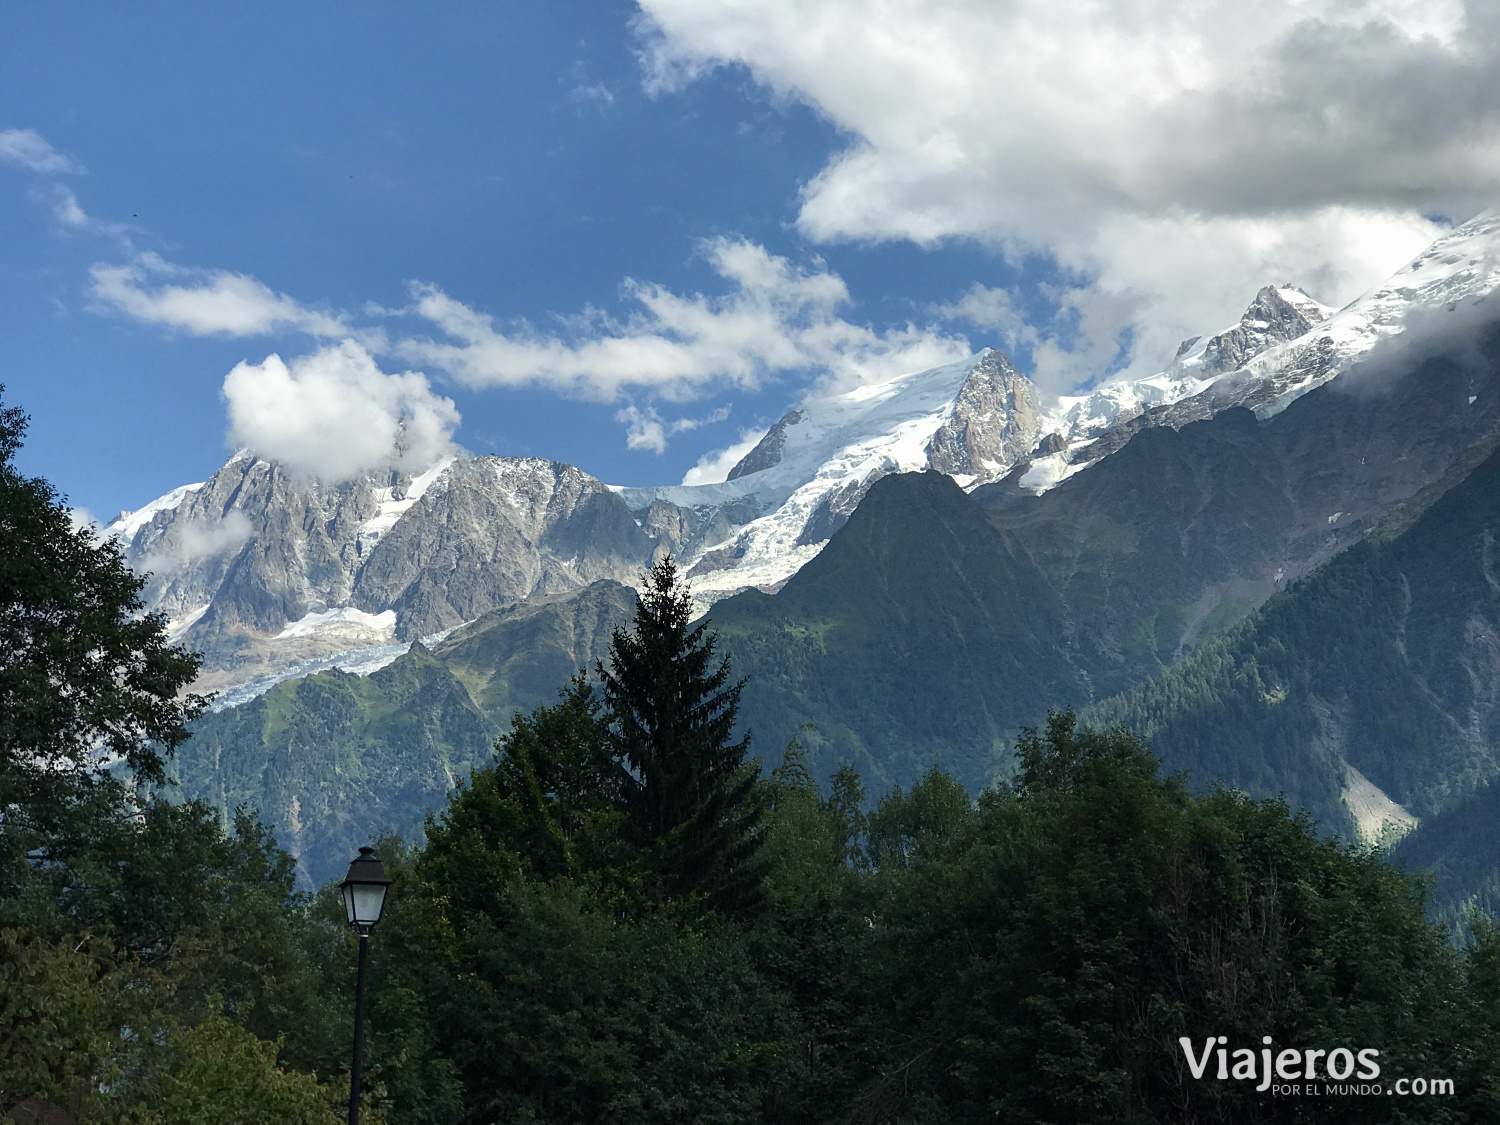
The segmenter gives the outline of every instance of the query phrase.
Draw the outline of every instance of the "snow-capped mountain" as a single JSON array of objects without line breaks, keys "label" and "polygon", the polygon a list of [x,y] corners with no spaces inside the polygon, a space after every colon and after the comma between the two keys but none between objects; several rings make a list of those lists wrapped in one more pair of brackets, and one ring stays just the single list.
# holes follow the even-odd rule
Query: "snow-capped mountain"
[{"label": "snow-capped mountain", "polygon": [[782,417],[720,484],[623,489],[621,495],[632,509],[643,512],[643,526],[656,533],[687,562],[695,594],[705,603],[749,586],[775,587],[821,550],[876,480],[892,473],[937,469],[968,485],[996,480],[1033,450],[1041,423],[1037,390],[999,351],[988,349],[963,361],[870,384],[843,393],[813,397]]},{"label": "snow-capped mountain", "polygon": [[[949,474],[967,489],[998,480],[1019,467],[1043,463],[1032,485],[1049,487],[1073,468],[1067,452],[1081,450],[1119,424],[1138,418],[1147,410],[1197,396],[1262,352],[1308,333],[1333,312],[1294,286],[1264,287],[1237,324],[1213,336],[1185,341],[1167,370],[1144,379],[1109,383],[1085,395],[1046,399],[1000,352],[990,349],[959,363],[901,376],[841,394],[811,398],[779,420],[722,484],[622,490],[632,509],[647,508],[648,523],[692,529],[718,525],[720,543],[689,534],[672,546],[689,559],[695,594],[705,602],[750,586],[773,587],[783,582],[821,549],[876,480],[891,473],[933,469]],[[752,511],[758,503],[762,512],[731,534],[722,513]]]},{"label": "snow-capped mountain", "polygon": [[542,595],[571,591],[603,578],[635,582],[648,564],[654,547],[614,491],[572,466],[531,458],[453,457],[416,474],[390,469],[328,486],[246,453],[238,453],[206,482],[178,489],[136,513],[125,513],[105,530],[122,542],[127,562],[152,576],[145,591],[146,609],[167,615],[172,638],[206,654],[203,688],[227,688],[337,653],[383,647],[394,657],[413,639],[441,632],[495,608]]},{"label": "snow-capped mountain", "polygon": [[[1330,310],[1290,286],[1262,290],[1238,326],[1206,342],[1185,341],[1172,365],[1159,375],[1135,383],[1106,385],[1067,410],[1091,415],[1105,425],[1079,425],[1067,446],[1043,451],[1026,469],[1019,483],[1033,490],[1045,489],[1119,448],[1144,426],[1167,425],[1176,428],[1234,406],[1249,407],[1261,418],[1273,416],[1299,397],[1363,363],[1379,345],[1407,331],[1416,322],[1478,302],[1500,287],[1500,210],[1489,210],[1453,229],[1389,279],[1338,311]],[[1300,320],[1308,329],[1292,336]]]},{"label": "snow-capped mountain", "polygon": [[1030,492],[1042,492],[1118,449],[1144,426],[1179,426],[1240,405],[1266,417],[1364,359],[1376,345],[1409,327],[1415,314],[1432,315],[1484,297],[1500,283],[1500,213],[1486,213],[1456,228],[1384,284],[1337,312],[1289,284],[1263,287],[1237,323],[1211,336],[1189,339],[1160,373],[1144,379],[1111,381],[1080,395],[1048,399],[999,352],[989,348],[963,361],[838,393],[811,396],[779,420],[721,483],[614,489],[572,466],[530,458],[456,457],[433,465],[371,473],[332,486],[305,479],[247,453],[237,454],[208,481],[180,488],[108,526],[134,567],[152,573],[146,607],[169,616],[173,637],[208,654],[206,687],[231,687],[299,665],[326,666],[331,655],[357,649],[350,666],[370,670],[372,651],[399,653],[407,643],[537,595],[567,592],[604,577],[634,585],[654,558],[669,550],[687,567],[700,606],[747,587],[775,589],[822,549],[877,479],[893,473],[935,469],[971,488],[999,481]]}]

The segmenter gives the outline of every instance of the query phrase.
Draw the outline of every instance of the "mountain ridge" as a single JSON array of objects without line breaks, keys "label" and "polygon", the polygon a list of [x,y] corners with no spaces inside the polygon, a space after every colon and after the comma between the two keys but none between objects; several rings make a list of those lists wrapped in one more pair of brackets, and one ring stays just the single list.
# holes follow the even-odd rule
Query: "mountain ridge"
[{"label": "mountain ridge", "polygon": [[1450,232],[1386,282],[1343,309],[1332,311],[1289,284],[1262,287],[1237,323],[1212,336],[1189,340],[1158,376],[1103,385],[1083,395],[1045,401],[1004,355],[990,348],[961,362],[808,399],[779,420],[720,484],[615,489],[571,466],[535,459],[457,457],[414,472],[391,468],[334,484],[305,480],[247,453],[237,454],[207,482],[181,488],[110,525],[133,567],[153,572],[146,607],[169,616],[173,638],[206,653],[204,688],[247,688],[328,660],[365,671],[402,646],[528,598],[582,588],[599,577],[632,584],[665,551],[675,554],[693,580],[699,610],[744,588],[777,589],[824,548],[877,479],[893,473],[934,469],[979,492],[996,508],[1046,492],[1126,448],[1142,432],[1180,428],[1242,406],[1269,418],[1336,376],[1355,370],[1415,317],[1470,304],[1500,282],[1500,218],[1490,211]]}]

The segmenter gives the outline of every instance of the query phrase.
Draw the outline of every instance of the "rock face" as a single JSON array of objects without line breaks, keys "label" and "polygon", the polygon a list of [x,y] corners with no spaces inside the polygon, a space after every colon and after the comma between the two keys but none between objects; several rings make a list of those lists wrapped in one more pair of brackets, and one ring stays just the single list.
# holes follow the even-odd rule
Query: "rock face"
[{"label": "rock face", "polygon": [[147,608],[168,615],[175,639],[206,654],[204,688],[234,685],[328,653],[405,641],[449,629],[499,607],[577,589],[604,578],[633,583],[650,563],[655,545],[614,491],[572,466],[537,459],[463,458],[442,463],[415,477],[400,470],[369,474],[330,486],[294,475],[279,465],[239,454],[204,484],[180,491],[175,503],[126,517],[112,525],[133,568],[152,575],[146,591]]},{"label": "rock face", "polygon": [[154,575],[147,592],[147,607],[180,622],[189,618],[223,629],[277,630],[314,610],[347,603],[360,559],[357,529],[378,513],[380,494],[402,494],[412,478],[400,473],[366,476],[330,487],[297,478],[276,465],[238,454],[203,484],[192,487],[177,507],[148,514],[138,528],[125,528],[125,555],[135,568]]},{"label": "rock face", "polygon": [[569,465],[532,459],[472,458],[453,463],[375,546],[359,572],[353,589],[355,604],[365,612],[396,611],[396,636],[406,640],[458,626],[498,607],[579,588],[603,578],[634,582],[648,563],[654,545],[616,495],[597,480]]},{"label": "rock face", "polygon": [[780,463],[786,442],[787,428],[801,422],[804,416],[801,411],[792,410],[777,421],[751,451],[730,470],[726,479],[732,480],[769,469]]},{"label": "rock face", "polygon": [[[1262,287],[1236,326],[1207,340],[1202,347],[1199,369],[1205,377],[1238,370],[1271,347],[1297,339],[1325,320],[1333,312],[1296,287],[1283,285]],[[1196,353],[1190,347],[1178,352],[1178,363],[1185,366]]]},{"label": "rock face", "polygon": [[988,349],[981,356],[961,388],[949,414],[927,444],[928,467],[972,484],[995,480],[1032,450],[1041,429],[1041,410],[1036,386],[1017,371],[1004,354]]}]

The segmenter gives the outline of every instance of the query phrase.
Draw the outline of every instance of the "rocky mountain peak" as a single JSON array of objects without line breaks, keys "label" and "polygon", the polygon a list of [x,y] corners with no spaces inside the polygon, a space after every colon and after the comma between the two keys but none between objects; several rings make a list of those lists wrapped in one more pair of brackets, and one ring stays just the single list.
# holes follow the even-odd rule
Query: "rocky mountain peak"
[{"label": "rocky mountain peak", "polygon": [[648,564],[655,545],[613,489],[573,466],[537,458],[451,457],[417,474],[387,469],[333,484],[306,478],[264,459],[238,453],[203,484],[180,488],[106,529],[120,541],[128,563],[150,577],[144,595],[147,609],[167,614],[174,639],[205,653],[206,689],[232,685],[335,652],[414,640],[527,598],[578,589],[602,578],[633,583]]},{"label": "rocky mountain peak", "polygon": [[801,422],[804,416],[801,411],[793,409],[782,416],[750,451],[727,474],[727,480],[734,480],[775,466],[780,463],[786,443],[788,428]]},{"label": "rocky mountain peak", "polygon": [[1294,286],[1263,286],[1235,326],[1206,340],[1201,351],[1200,377],[1238,370],[1251,359],[1274,346],[1299,338],[1327,319],[1334,312]]},{"label": "rocky mountain peak", "polygon": [[929,468],[952,476],[969,485],[997,479],[1032,450],[1041,429],[1041,410],[1037,389],[1000,351],[990,348],[983,351],[959,391],[946,420],[938,428],[926,446]]}]

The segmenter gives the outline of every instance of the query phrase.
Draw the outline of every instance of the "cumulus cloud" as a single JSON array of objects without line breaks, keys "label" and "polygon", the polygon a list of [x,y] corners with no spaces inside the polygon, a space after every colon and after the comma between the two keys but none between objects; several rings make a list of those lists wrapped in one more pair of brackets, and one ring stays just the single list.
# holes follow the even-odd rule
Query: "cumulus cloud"
[{"label": "cumulus cloud", "polygon": [[461,418],[452,401],[433,392],[425,376],[417,372],[385,373],[361,344],[347,341],[286,363],[274,353],[259,364],[241,362],[225,378],[222,391],[228,407],[230,443],[248,447],[261,456],[325,480],[345,479],[363,470],[401,464],[420,471],[452,450],[452,435]]},{"label": "cumulus cloud", "polygon": [[[851,297],[843,280],[819,261],[804,267],[746,240],[720,238],[699,247],[726,291],[717,295],[675,292],[663,285],[627,279],[621,289],[634,308],[621,319],[592,308],[558,319],[556,331],[542,332],[525,323],[507,328],[428,283],[413,283],[411,304],[396,310],[368,303],[362,317],[426,322],[438,330],[438,338],[409,336],[309,308],[251,276],[223,270],[189,269],[145,252],[123,264],[97,263],[92,269],[92,293],[102,306],[144,322],[200,335],[249,336],[289,330],[321,340],[343,337],[355,350],[331,348],[288,366],[276,355],[259,365],[242,365],[226,380],[226,395],[243,416],[230,425],[245,443],[278,460],[292,460],[278,436],[282,422],[274,410],[265,415],[273,433],[251,422],[250,372],[286,392],[305,362],[314,373],[330,354],[392,357],[442,373],[469,388],[535,386],[609,402],[639,391],[653,400],[683,402],[727,386],[754,388],[783,375],[806,376],[825,392],[954,361],[974,350],[966,337],[953,330],[910,323],[877,329],[845,316]],[[706,417],[663,419],[657,406],[627,402],[618,413],[630,448],[664,452],[670,437],[727,418],[727,407]],[[59,218],[72,225],[94,224],[69,193],[56,199]]]},{"label": "cumulus cloud", "polygon": [[679,294],[657,285],[628,279],[623,292],[638,308],[622,321],[591,310],[564,323],[562,332],[544,333],[525,325],[509,331],[432,285],[416,285],[412,312],[433,324],[447,339],[408,339],[392,345],[396,356],[442,369],[470,387],[540,385],[609,400],[632,388],[647,388],[668,399],[685,400],[713,385],[755,387],[783,372],[815,372],[839,385],[854,385],[888,375],[930,367],[969,354],[969,341],[955,334],[912,325],[880,330],[846,320],[840,310],[851,301],[844,280],[824,267],[803,268],[749,241],[719,238],[703,243],[702,254],[730,290],[726,295]]},{"label": "cumulus cloud", "polygon": [[351,335],[352,329],[342,318],[305,307],[287,295],[277,293],[253,277],[222,270],[199,270],[178,266],[149,251],[124,264],[96,264],[91,270],[93,296],[139,321],[182,330],[194,335],[249,336],[290,329],[326,339]]},{"label": "cumulus cloud", "polygon": [[732,468],[749,453],[765,435],[766,429],[742,429],[738,440],[727,448],[706,454],[685,474],[681,483],[687,485],[725,482]]},{"label": "cumulus cloud", "polygon": [[1342,304],[1383,278],[1440,232],[1430,216],[1464,218],[1491,202],[1500,188],[1500,7],[1464,0],[1125,0],[1107,5],[1027,0],[640,0],[648,87],[669,92],[718,66],[741,65],[779,97],[801,100],[845,131],[850,140],[804,188],[797,226],[815,240],[979,239],[1012,256],[1044,252],[1079,283],[1063,312],[1073,331],[1054,331],[1050,381],[1082,379],[1123,340],[1135,371],[1165,362],[1177,338],[1230,324],[1260,284],[1296,282],[1329,303]]},{"label": "cumulus cloud", "polygon": [[724,406],[701,418],[686,417],[668,421],[663,419],[655,407],[649,406],[642,408],[632,404],[617,413],[616,420],[627,426],[627,446],[631,449],[648,449],[660,454],[665,452],[669,438],[678,434],[723,421],[729,416],[730,407]]},{"label": "cumulus cloud", "polygon": [[0,129],[0,162],[16,164],[31,171],[46,174],[78,173],[82,170],[76,163],[59,153],[39,134],[29,129]]}]

